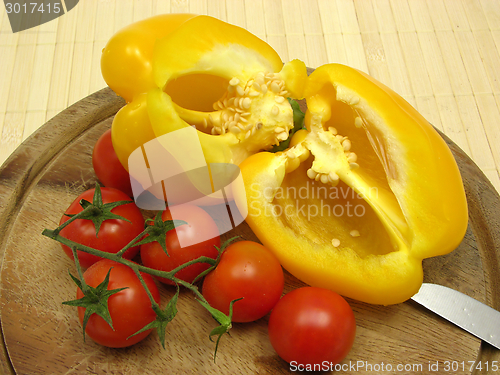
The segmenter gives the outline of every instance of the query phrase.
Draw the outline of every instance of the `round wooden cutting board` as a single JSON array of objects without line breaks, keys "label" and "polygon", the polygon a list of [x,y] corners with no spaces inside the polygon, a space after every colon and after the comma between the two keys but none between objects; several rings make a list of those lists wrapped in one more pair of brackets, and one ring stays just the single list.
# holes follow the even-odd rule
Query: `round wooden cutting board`
[{"label": "round wooden cutting board", "polygon": [[[166,349],[162,348],[155,333],[131,348],[111,349],[99,346],[88,339],[83,343],[80,326],[75,309],[60,303],[75,298],[76,289],[67,272],[75,272],[74,264],[63,253],[59,244],[40,235],[44,228],[55,228],[63,212],[79,193],[94,186],[96,180],[91,163],[92,148],[99,136],[110,127],[114,115],[124,103],[109,89],[103,89],[72,106],[50,121],[21,145],[0,170],[0,254],[2,258],[0,299],[2,334],[1,368],[5,374],[154,374],[158,373],[179,374],[195,373],[212,374],[269,374],[290,373],[290,366],[275,354],[267,337],[267,316],[254,323],[235,324],[230,336],[225,335],[221,341],[215,364],[213,358],[214,344],[207,338],[215,323],[209,314],[198,305],[191,293],[183,291],[179,299],[177,317],[167,327]],[[363,374],[499,373],[492,370],[495,363],[500,367],[500,352],[411,301],[388,307],[370,305],[348,300],[354,310],[357,322],[357,335],[353,349],[343,363],[343,370],[337,373]],[[424,260],[425,281],[454,288],[500,310],[500,200],[498,194],[475,164],[456,145],[449,143],[462,172],[470,210],[468,231],[460,246],[450,255]],[[258,240],[244,223],[223,237],[238,235],[245,239]],[[285,293],[303,284],[287,273]],[[172,288],[160,286],[164,304],[174,292]],[[473,363],[482,365],[482,371],[470,370]]]}]

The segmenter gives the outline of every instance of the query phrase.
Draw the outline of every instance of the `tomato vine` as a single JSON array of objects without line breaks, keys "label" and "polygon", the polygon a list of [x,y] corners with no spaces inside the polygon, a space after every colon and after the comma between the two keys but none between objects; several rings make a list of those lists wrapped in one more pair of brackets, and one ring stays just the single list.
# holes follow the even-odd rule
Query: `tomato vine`
[{"label": "tomato vine", "polygon": [[[236,237],[231,238],[224,242],[218,250],[218,255],[216,259],[204,256],[187,262],[170,271],[163,271],[147,267],[124,258],[123,254],[131,247],[155,241],[159,243],[168,256],[165,241],[166,233],[178,226],[188,224],[183,220],[162,220],[160,211],[156,215],[154,220],[147,220],[143,231],[116,253],[111,253],[96,249],[73,241],[61,235],[60,231],[77,219],[92,220],[95,226],[97,235],[104,220],[122,218],[110,212],[113,208],[133,202],[131,201],[122,201],[105,204],[102,203],[101,190],[97,183],[92,203],[85,200],[80,201],[83,211],[73,215],[66,215],[71,217],[55,229],[44,229],[42,235],[69,247],[72,251],[78,276],[70,275],[77,286],[82,290],[84,297],[76,300],[62,302],[66,305],[86,307],[84,321],[82,325],[84,337],[86,324],[90,316],[95,313],[100,316],[112,327],[112,322],[106,300],[113,294],[123,289],[108,290],[109,273],[103,282],[95,288],[88,286],[85,282],[77,251],[86,253],[123,264],[133,270],[141,283],[149,298],[152,308],[156,315],[156,319],[129,337],[150,329],[156,329],[161,345],[165,348],[165,332],[167,325],[175,316],[177,312],[176,304],[179,294],[179,286],[183,286],[192,292],[201,306],[205,308],[219,324],[209,335],[210,340],[213,335],[218,335],[214,355],[215,360],[219,341],[222,335],[230,330],[232,326],[232,311],[227,315],[212,307],[210,305],[194,283],[216,267],[224,250]],[[163,310],[156,302],[142,276],[141,272],[170,280],[176,285],[177,291]],[[175,277],[177,272],[195,263],[207,263],[211,266],[191,283]]]}]

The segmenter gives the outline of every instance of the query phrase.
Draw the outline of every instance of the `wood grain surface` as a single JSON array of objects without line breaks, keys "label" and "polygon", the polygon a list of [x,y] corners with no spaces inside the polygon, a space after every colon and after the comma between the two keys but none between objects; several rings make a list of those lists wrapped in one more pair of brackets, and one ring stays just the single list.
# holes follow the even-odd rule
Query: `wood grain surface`
[{"label": "wood grain surface", "polygon": [[[202,373],[207,374],[270,374],[289,373],[289,366],[275,354],[267,337],[267,317],[250,324],[235,324],[230,336],[224,337],[219,348],[217,362],[213,361],[214,344],[208,340],[208,334],[214,326],[213,320],[206,311],[200,308],[191,293],[183,291],[178,302],[179,314],[168,327],[166,348],[162,349],[154,333],[141,343],[126,349],[111,349],[102,347],[89,340],[83,343],[76,311],[60,302],[74,298],[75,288],[66,272],[75,266],[63,253],[59,244],[41,236],[43,228],[55,228],[65,208],[84,190],[93,186],[96,180],[91,165],[91,153],[95,141],[111,125],[112,117],[124,103],[108,89],[104,89],[68,108],[34,133],[7,161],[0,171],[0,252],[2,259],[0,286],[0,317],[3,339],[0,367],[5,374],[68,374],[77,373],[110,374]],[[500,359],[500,352],[411,301],[388,307],[370,305],[350,300],[357,320],[357,333],[354,347],[344,363],[368,366],[341,372],[348,374],[399,373],[397,365],[406,366],[406,374],[445,373],[446,362],[465,364],[465,369],[452,373],[469,374],[470,361],[492,364]],[[460,246],[450,255],[424,260],[425,280],[454,288],[500,310],[500,199],[495,190],[471,159],[453,143],[449,142],[463,175],[470,211],[469,229]],[[239,235],[246,239],[257,240],[244,222],[225,236]],[[287,273],[285,292],[304,284]],[[161,292],[164,303],[173,295],[174,289],[162,286]],[[383,372],[372,368],[383,363],[392,366],[392,370]],[[429,365],[439,366],[437,372],[430,371]]]}]

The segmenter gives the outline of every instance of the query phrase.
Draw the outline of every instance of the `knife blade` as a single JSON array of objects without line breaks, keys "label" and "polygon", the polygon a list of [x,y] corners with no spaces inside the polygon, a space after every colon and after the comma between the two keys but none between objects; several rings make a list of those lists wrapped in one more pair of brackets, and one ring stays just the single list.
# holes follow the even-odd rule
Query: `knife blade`
[{"label": "knife blade", "polygon": [[450,288],[436,284],[424,283],[421,287],[418,293],[414,295],[411,299],[433,312],[458,326],[468,332],[499,349],[500,349],[500,312],[484,304],[469,296]]}]

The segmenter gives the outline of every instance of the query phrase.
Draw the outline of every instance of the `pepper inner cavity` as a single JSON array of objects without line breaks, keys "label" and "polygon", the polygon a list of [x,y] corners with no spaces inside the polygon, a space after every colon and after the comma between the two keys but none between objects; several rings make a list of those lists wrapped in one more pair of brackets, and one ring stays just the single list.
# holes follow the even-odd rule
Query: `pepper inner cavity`
[{"label": "pepper inner cavity", "polygon": [[[355,152],[356,156],[356,163],[360,167],[355,169],[353,176],[349,180],[349,185],[358,188],[374,188],[379,193],[370,200],[373,208],[384,213],[387,226],[392,228],[396,235],[407,241],[411,241],[411,235],[403,212],[397,198],[389,184],[389,180],[398,178],[393,161],[386,157],[388,147],[386,137],[381,130],[367,121],[366,117],[375,117],[375,113],[364,100],[352,95],[348,97],[347,90],[342,90],[345,97],[338,98],[336,89],[331,85],[325,85],[323,95],[329,94],[326,98],[330,116],[325,119],[323,125],[323,129],[334,129],[338,133],[350,140],[351,146],[347,152],[347,157],[353,157],[348,153]],[[363,115],[370,114],[370,116]]]},{"label": "pepper inner cavity", "polygon": [[228,83],[227,79],[215,75],[198,73],[181,76],[169,81],[165,87],[164,91],[171,97],[173,102],[179,106],[188,110],[204,112],[209,112],[213,111],[213,103],[220,99],[226,91]]},{"label": "pepper inner cavity", "polygon": [[380,220],[369,204],[349,186],[340,180],[335,186],[303,177],[312,166],[313,158],[311,155],[307,160],[303,162],[293,171],[285,174],[282,184],[274,193],[272,204],[272,214],[280,219],[286,227],[288,227],[299,236],[305,237],[314,245],[323,247],[327,246],[340,251],[344,248],[349,248],[356,252],[360,257],[365,257],[371,254],[378,255],[386,254],[397,250],[397,247],[392,241]]},{"label": "pepper inner cavity", "polygon": [[[172,90],[179,88],[181,78],[187,83],[188,77],[201,75],[193,75],[177,78],[175,85],[171,82],[167,86],[167,94],[172,94],[177,107],[177,111],[183,120],[191,125],[195,125],[198,130],[211,135],[222,135],[230,133],[241,143],[252,137],[265,150],[288,138],[290,130],[293,126],[293,112],[287,99],[288,93],[285,87],[285,83],[280,77],[280,73],[271,73],[259,72],[245,82],[236,77],[226,80],[214,82],[217,88],[207,95],[205,91],[191,91],[191,97],[208,95],[209,99],[203,101],[203,107],[196,108],[190,103],[186,103],[187,99]],[[204,75],[210,77],[209,81],[213,83],[212,76]],[[211,101],[209,109],[206,104]]]}]

